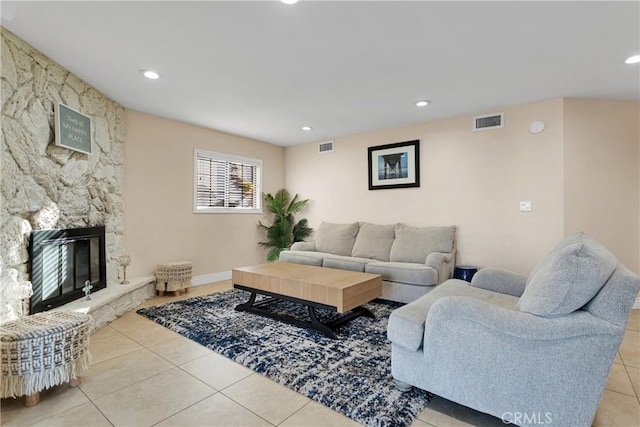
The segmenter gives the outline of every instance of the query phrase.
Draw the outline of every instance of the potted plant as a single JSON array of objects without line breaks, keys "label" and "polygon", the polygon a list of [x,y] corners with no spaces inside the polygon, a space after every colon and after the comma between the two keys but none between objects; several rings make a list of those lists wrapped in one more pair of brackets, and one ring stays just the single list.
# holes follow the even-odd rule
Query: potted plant
[{"label": "potted plant", "polygon": [[309,199],[299,200],[297,193],[292,199],[287,189],[280,189],[274,195],[263,193],[263,198],[267,210],[274,216],[272,225],[266,225],[259,221],[258,228],[266,232],[267,241],[259,242],[259,245],[269,249],[266,259],[270,262],[278,260],[280,252],[289,248],[295,242],[302,241],[311,234],[312,229],[308,227],[308,223],[307,219],[301,219],[296,223],[294,218],[294,214],[300,212],[308,203]]}]

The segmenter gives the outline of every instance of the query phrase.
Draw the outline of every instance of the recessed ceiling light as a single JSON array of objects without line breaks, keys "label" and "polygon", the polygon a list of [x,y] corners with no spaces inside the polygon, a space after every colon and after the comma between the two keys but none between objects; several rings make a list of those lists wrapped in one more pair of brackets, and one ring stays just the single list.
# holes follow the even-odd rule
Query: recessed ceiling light
[{"label": "recessed ceiling light", "polygon": [[307,131],[311,131],[312,129],[312,127],[310,126],[302,126],[302,130]]},{"label": "recessed ceiling light", "polygon": [[150,70],[142,70],[141,72],[144,77],[148,79],[155,80],[160,78],[160,76],[157,72]]},{"label": "recessed ceiling light", "polygon": [[635,55],[626,59],[625,62],[627,64],[635,64],[640,63],[640,55]]},{"label": "recessed ceiling light", "polygon": [[292,5],[298,2],[298,0],[281,0],[281,2],[288,5]]},{"label": "recessed ceiling light", "polygon": [[418,107],[424,107],[430,104],[430,101],[426,100],[420,100],[415,103],[415,105]]}]

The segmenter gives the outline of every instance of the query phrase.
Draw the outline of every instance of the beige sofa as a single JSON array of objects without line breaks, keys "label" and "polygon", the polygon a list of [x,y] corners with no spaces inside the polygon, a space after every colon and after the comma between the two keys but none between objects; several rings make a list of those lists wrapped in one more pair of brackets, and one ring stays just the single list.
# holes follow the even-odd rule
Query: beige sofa
[{"label": "beige sofa", "polygon": [[413,227],[402,224],[381,225],[359,222],[348,224],[335,224],[322,222],[315,233],[313,241],[293,243],[291,249],[281,252],[280,261],[371,273],[381,275],[383,280],[382,299],[408,303],[427,293],[437,285],[451,277],[455,263],[456,246],[455,241],[456,226],[428,227]]}]

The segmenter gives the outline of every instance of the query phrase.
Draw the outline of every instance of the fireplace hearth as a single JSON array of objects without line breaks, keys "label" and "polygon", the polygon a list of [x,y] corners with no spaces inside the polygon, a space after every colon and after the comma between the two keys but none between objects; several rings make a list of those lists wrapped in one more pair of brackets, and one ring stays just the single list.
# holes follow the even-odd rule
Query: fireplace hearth
[{"label": "fireplace hearth", "polygon": [[30,274],[33,287],[33,294],[30,301],[30,314],[46,311],[85,296],[83,289],[88,281],[92,285],[92,294],[106,287],[106,269],[105,226],[95,227],[46,230],[36,230],[32,232],[30,248]]}]

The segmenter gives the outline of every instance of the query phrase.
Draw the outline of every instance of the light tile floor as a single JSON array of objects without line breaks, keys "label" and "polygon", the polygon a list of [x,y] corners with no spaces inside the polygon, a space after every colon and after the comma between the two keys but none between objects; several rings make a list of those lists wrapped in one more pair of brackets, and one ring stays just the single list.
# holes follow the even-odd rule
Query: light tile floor
[{"label": "light tile floor", "polygon": [[[358,426],[355,422],[246,368],[136,314],[130,312],[96,332],[91,338],[92,366],[80,387],[59,386],[42,393],[40,404],[25,409],[22,399],[1,399],[1,426],[289,426]],[[623,342],[612,369],[594,424],[598,426],[640,426],[640,310],[633,310]],[[417,427],[436,426],[500,426],[505,425],[498,419],[435,396],[413,425]],[[185,297],[155,297],[142,305],[150,306],[231,288],[228,281],[193,288]]]}]

